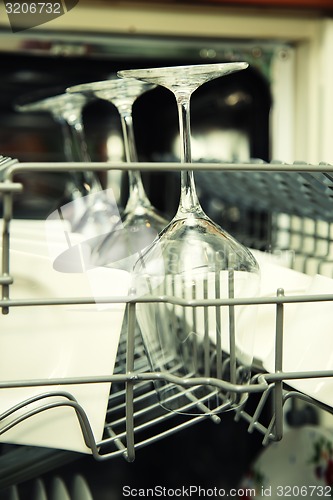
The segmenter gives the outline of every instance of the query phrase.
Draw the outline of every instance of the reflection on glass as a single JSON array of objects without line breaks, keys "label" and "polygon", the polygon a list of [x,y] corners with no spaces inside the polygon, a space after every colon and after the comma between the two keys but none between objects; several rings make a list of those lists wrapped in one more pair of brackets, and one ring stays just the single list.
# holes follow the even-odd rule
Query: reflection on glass
[{"label": "reflection on glass", "polygon": [[[190,380],[197,377],[215,377],[234,384],[246,385],[250,379],[252,357],[251,344],[254,309],[237,306],[219,306],[203,304],[197,307],[183,306],[176,301],[247,297],[251,297],[257,293],[259,282],[259,268],[253,255],[205,214],[198,199],[192,170],[184,169],[181,174],[181,195],[177,213],[150,248],[142,253],[135,267],[137,293],[144,295],[172,296],[173,301],[144,303],[140,305],[138,313],[146,347],[153,371],[172,374],[188,382],[190,387],[167,382],[162,377],[155,384],[162,405],[169,410],[189,414],[210,414],[237,407],[245,402],[245,393],[236,394],[199,381],[191,386]],[[186,165],[191,163],[190,106],[190,97],[197,88],[209,80],[247,68],[247,63],[223,63],[194,66],[170,67],[120,71],[117,75],[127,78],[134,77],[153,84],[162,85],[174,93],[178,107],[181,149],[181,161]]]}]

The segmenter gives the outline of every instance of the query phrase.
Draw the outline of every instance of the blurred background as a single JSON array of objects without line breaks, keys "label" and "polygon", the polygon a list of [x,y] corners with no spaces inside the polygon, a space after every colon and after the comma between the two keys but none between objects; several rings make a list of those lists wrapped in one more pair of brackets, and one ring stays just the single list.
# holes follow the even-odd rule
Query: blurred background
[{"label": "blurred background", "polygon": [[[111,78],[120,69],[166,65],[175,65],[244,60],[250,63],[249,70],[207,83],[193,94],[191,107],[194,160],[245,161],[249,159],[292,161],[330,161],[331,108],[332,97],[329,91],[333,73],[326,63],[332,41],[332,27],[330,1],[323,0],[312,5],[310,1],[278,2],[225,1],[207,2],[123,2],[81,0],[74,8],[57,19],[37,27],[13,33],[3,11],[0,23],[0,49],[1,67],[0,92],[0,153],[25,161],[62,161],[65,157],[62,134],[59,124],[47,113],[21,113],[15,110],[16,104],[61,91],[72,85]],[[140,161],[159,161],[177,159],[179,146],[177,113],[173,94],[160,87],[138,99],[133,109],[136,140]],[[93,100],[83,108],[83,119],[89,154],[93,161],[124,160],[119,115],[113,105],[105,101]],[[50,210],[50,205],[63,189],[64,175],[59,175],[51,186],[47,179],[31,177],[23,181],[27,186],[24,210],[27,217]],[[177,182],[174,186],[172,177],[159,173],[145,174],[145,183],[154,204],[163,211],[173,214],[178,201]],[[122,178],[119,188],[119,174],[113,171],[105,181],[112,184],[122,204],[126,198],[126,178]],[[158,185],[171,182],[170,188],[159,192]]]},{"label": "blurred background", "polygon": [[[191,109],[194,160],[227,162],[274,161],[332,162],[333,110],[333,69],[330,63],[333,46],[333,4],[331,0],[268,0],[162,1],[154,2],[98,0],[80,0],[74,8],[62,16],[38,27],[13,33],[2,4],[0,10],[0,154],[16,158],[22,162],[51,162],[66,161],[61,127],[50,114],[37,112],[21,113],[14,107],[20,102],[31,102],[37,95],[50,96],[72,85],[108,79],[120,69],[246,60],[250,65],[248,70],[206,84],[193,94]],[[96,463],[90,458],[70,457],[71,467],[55,467],[45,478],[46,483],[55,472],[68,479],[76,472],[84,473],[98,500],[122,498],[121,489],[126,483],[136,487],[200,483],[204,486],[235,487],[246,472],[250,462],[262,447],[260,435],[249,435],[243,423],[234,424],[233,415],[226,414],[220,426],[207,422],[139,451],[135,464],[126,464],[122,458],[102,464]],[[160,87],[138,98],[132,110],[139,161],[176,161],[179,157],[177,109],[173,94]],[[96,99],[86,104],[82,115],[89,154],[93,161],[125,161],[119,114],[112,104]],[[207,213],[245,242],[255,243],[249,222],[256,207],[244,218],[242,200],[235,201],[223,184],[223,178],[205,173],[197,178],[198,194]],[[62,199],[67,180],[66,174],[31,174],[19,178],[26,188],[14,207],[16,216],[26,218],[45,218]],[[170,217],[175,213],[179,198],[179,175],[156,171],[143,173],[144,185],[153,204]],[[124,205],[127,197],[127,176],[115,170],[102,177],[104,185],[113,188],[120,205]],[[269,234],[269,219],[264,208],[257,216],[264,222],[257,247],[264,248]],[[28,498],[31,486],[21,486],[23,498]],[[239,222],[247,224],[245,233]],[[212,195],[211,178],[216,189]]]}]

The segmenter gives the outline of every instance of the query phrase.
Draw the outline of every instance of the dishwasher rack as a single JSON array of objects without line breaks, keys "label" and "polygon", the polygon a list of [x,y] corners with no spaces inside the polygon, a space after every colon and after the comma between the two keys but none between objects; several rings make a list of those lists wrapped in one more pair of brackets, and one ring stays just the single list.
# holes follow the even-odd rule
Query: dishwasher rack
[{"label": "dishwasher rack", "polygon": [[[333,371],[283,373],[283,320],[284,306],[291,303],[333,301],[333,295],[285,296],[283,289],[278,289],[275,297],[239,299],[206,299],[186,301],[169,296],[158,296],[105,298],[105,303],[126,303],[127,331],[122,331],[114,374],[109,376],[38,380],[0,381],[0,388],[61,385],[68,398],[64,404],[73,408],[82,431],[82,438],[98,462],[122,455],[127,461],[133,461],[137,450],[208,418],[217,423],[223,422],[223,414],[206,414],[204,410],[200,416],[180,415],[163,410],[157,399],[153,381],[161,378],[171,384],[176,384],[181,392],[197,385],[207,385],[221,390],[221,406],[227,408],[233,398],[245,393],[260,396],[255,411],[249,411],[246,403],[235,411],[235,419],[247,422],[249,432],[258,431],[263,435],[263,444],[282,439],[283,433],[284,406],[287,400],[300,399],[333,414],[333,409],[300,392],[290,389],[287,382],[293,379],[305,379],[323,377],[333,377]],[[276,310],[275,373],[267,373],[258,362],[254,367],[254,374],[248,386],[239,385],[214,377],[181,378],[174,375],[172,365],[168,372],[159,373],[151,372],[136,321],[136,305],[143,302],[163,302],[185,307],[252,305],[274,304]],[[317,271],[326,263],[329,267],[328,273],[333,277],[332,262],[333,231],[329,223],[333,212],[333,165],[326,164],[312,165],[302,163],[286,164],[279,162],[266,163],[257,161],[238,164],[198,163],[190,166],[196,172],[203,192],[214,189],[230,206],[239,205],[243,210],[257,208],[259,213],[269,212],[269,249],[293,249],[296,263],[307,271],[309,259],[313,270],[313,259],[317,259]],[[106,171],[110,169],[125,170],[163,170],[175,173],[189,166],[177,163],[134,163],[129,166],[122,163],[92,163],[88,165],[77,163],[20,163],[9,158],[0,158],[0,169],[1,177],[0,190],[3,200],[2,272],[0,279],[2,294],[0,305],[3,314],[10,314],[11,308],[24,306],[39,307],[46,305],[93,304],[93,297],[64,299],[10,299],[10,288],[15,285],[15,276],[10,275],[10,222],[13,216],[14,197],[22,190],[22,186],[13,180],[16,174],[33,172],[83,170]],[[83,409],[71,395],[66,393],[66,386],[72,384],[94,384],[104,382],[112,383],[102,442],[95,442],[88,419]],[[298,258],[304,248],[304,239],[309,239],[309,234],[301,228],[303,220],[312,221],[315,228],[319,224],[325,224],[325,235],[312,232],[315,242],[310,245],[305,256]],[[8,485],[8,481],[21,478],[24,473],[22,468],[13,473],[15,479],[0,480],[0,485]],[[270,423],[262,423],[262,414],[268,404],[271,412]],[[5,417],[17,409],[12,408],[0,417],[0,434],[5,434],[7,428],[1,424]],[[59,458],[55,459],[64,462],[77,454],[59,452]],[[39,396],[45,401],[42,410],[50,410],[53,403],[47,404],[48,394]],[[33,417],[33,412],[17,419],[9,427],[19,424],[22,419]],[[35,470],[33,466],[25,473],[33,477]],[[223,364],[228,362],[227,355],[223,354]],[[225,191],[221,190],[221,183],[225,183]],[[35,467],[41,473],[40,462]],[[251,219],[257,216],[252,209]],[[21,408],[28,402],[22,401]]]}]

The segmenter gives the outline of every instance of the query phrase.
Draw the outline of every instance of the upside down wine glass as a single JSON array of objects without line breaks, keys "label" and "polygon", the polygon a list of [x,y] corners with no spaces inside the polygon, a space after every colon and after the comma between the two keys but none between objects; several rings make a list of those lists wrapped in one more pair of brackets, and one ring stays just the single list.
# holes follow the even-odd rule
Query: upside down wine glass
[{"label": "upside down wine glass", "polygon": [[[128,270],[132,270],[133,264],[137,259],[138,252],[150,244],[161,230],[166,226],[167,222],[164,218],[151,204],[144,189],[140,172],[136,170],[129,170],[129,197],[121,218],[120,224],[109,231],[101,241],[93,250],[93,262],[99,266],[118,267]],[[138,161],[133,125],[132,112],[133,106],[138,97],[157,86],[134,79],[123,79],[115,78],[113,79],[77,85],[66,90],[70,93],[80,93],[89,96],[93,95],[98,98],[103,99],[115,105],[120,115],[123,134],[126,160],[129,163]]]},{"label": "upside down wine glass", "polygon": [[[102,190],[100,179],[95,172],[85,170],[81,172],[72,172],[70,181],[66,187],[65,198],[72,200],[65,211],[71,225],[71,230],[91,237],[96,236],[109,230],[111,226],[115,224],[115,208]],[[91,162],[87,147],[82,119],[82,111],[87,102],[87,97],[79,94],[72,96],[66,93],[59,93],[55,95],[24,104],[17,104],[16,109],[21,112],[49,112],[56,122],[60,124],[63,135],[63,140],[65,157],[68,162],[73,162],[77,161],[87,163]]]},{"label": "upside down wine glass", "polygon": [[[257,294],[259,282],[259,267],[253,255],[205,214],[198,200],[192,170],[182,170],[180,203],[176,215],[151,246],[142,253],[134,269],[137,295],[171,296],[173,300],[144,302],[138,305],[138,317],[152,371],[159,373],[155,385],[161,405],[169,410],[192,415],[213,414],[240,406],[246,401],[246,391],[233,391],[233,386],[246,386],[249,382],[251,372],[253,331],[255,315],[254,306],[243,307],[231,304],[223,306],[208,301],[212,299],[251,297]],[[181,145],[181,162],[191,164],[190,119],[190,99],[193,92],[200,86],[208,81],[246,68],[247,64],[241,62],[118,71],[120,77],[132,77],[165,87],[174,93],[178,108]],[[221,387],[211,381],[215,379],[227,383]],[[166,374],[179,377],[168,382]],[[194,307],[190,301],[198,299],[199,303]]]}]

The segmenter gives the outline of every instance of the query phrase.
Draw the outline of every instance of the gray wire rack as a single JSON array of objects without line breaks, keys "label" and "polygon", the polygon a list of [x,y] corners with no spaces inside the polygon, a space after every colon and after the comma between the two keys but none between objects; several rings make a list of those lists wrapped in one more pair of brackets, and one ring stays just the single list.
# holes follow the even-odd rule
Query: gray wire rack
[{"label": "gray wire rack", "polygon": [[[220,299],[182,300],[169,296],[159,296],[104,298],[105,303],[126,303],[127,330],[122,332],[115,370],[112,376],[69,378],[40,380],[0,381],[0,388],[60,385],[62,399],[60,403],[48,402],[48,398],[55,393],[45,393],[35,397],[44,403],[38,408],[19,416],[7,426],[1,424],[8,415],[14,415],[17,410],[27,406],[28,400],[0,415],[0,435],[5,434],[8,429],[39,412],[52,410],[56,406],[65,405],[73,409],[82,432],[82,437],[96,460],[102,461],[122,455],[127,461],[133,461],[137,450],[208,418],[217,424],[224,418],[219,412],[222,407],[227,409],[234,397],[244,394],[259,394],[259,401],[254,411],[249,413],[246,404],[235,410],[235,420],[247,421],[249,433],[255,430],[262,434],[264,444],[282,439],[284,406],[289,399],[300,399],[332,413],[331,408],[302,393],[288,388],[288,380],[333,377],[333,370],[310,372],[282,372],[283,325],[284,306],[291,303],[326,301],[333,301],[333,295],[303,296],[286,297],[280,288],[275,297],[239,299]],[[136,324],[136,305],[143,302],[158,302],[193,308],[205,306],[232,307],[236,305],[273,304],[276,310],[275,373],[267,373],[259,366],[255,367],[254,374],[248,386],[235,384],[217,377],[192,377],[183,378],[176,375],[171,364],[170,370],[162,373],[152,372]],[[329,220],[333,211],[332,189],[333,185],[333,166],[326,164],[317,165],[251,162],[240,164],[224,164],[208,163],[192,164],[191,169],[196,171],[201,187],[209,189],[213,179],[219,196],[232,203],[239,201],[249,207],[271,212],[272,243],[282,241],[281,248],[294,248],[296,255],[302,247],[302,239],[310,237],[302,229],[302,220],[309,219],[314,221],[312,236],[315,241],[302,260],[301,267],[306,270],[305,262],[316,257],[318,269],[326,263],[330,264],[333,233]],[[24,306],[41,307],[46,305],[83,304],[95,303],[93,297],[64,299],[46,298],[42,300],[10,299],[10,288],[15,285],[15,277],[10,274],[10,222],[13,216],[13,197],[23,189],[20,184],[12,181],[17,173],[78,170],[86,169],[100,171],[112,169],[126,170],[131,169],[177,171],[188,168],[187,165],[176,163],[145,163],[126,165],[122,163],[92,163],[88,165],[77,163],[20,163],[9,158],[0,158],[0,171],[2,175],[0,190],[3,200],[3,235],[2,246],[3,258],[0,282],[2,289],[1,309],[3,314],[10,314],[12,308]],[[162,379],[191,395],[191,389],[199,384],[219,389],[220,405],[215,412],[202,412],[198,416],[181,415],[166,411],[158,402],[153,382]],[[83,409],[66,389],[69,384],[97,384],[104,382],[112,382],[102,442],[95,442],[89,421]],[[263,412],[269,403],[271,414],[269,425],[264,424],[261,419]],[[326,221],[326,234],[316,234],[317,221]],[[298,217],[297,231],[292,231],[292,217]],[[289,230],[285,220],[279,220],[282,213],[288,218]],[[15,472],[13,481],[20,477],[22,470]],[[227,355],[223,354],[225,358],[221,363],[228,362]],[[295,247],[293,240],[295,233],[297,242]],[[326,246],[322,249],[322,240]]]}]

